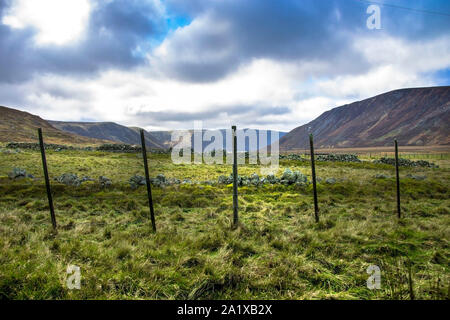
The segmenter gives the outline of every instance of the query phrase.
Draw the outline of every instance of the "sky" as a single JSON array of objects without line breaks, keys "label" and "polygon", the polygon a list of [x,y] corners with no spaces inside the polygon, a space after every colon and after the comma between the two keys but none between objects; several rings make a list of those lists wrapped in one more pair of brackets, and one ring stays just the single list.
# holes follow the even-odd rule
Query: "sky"
[{"label": "sky", "polygon": [[[50,0],[0,0],[0,104],[29,112],[50,120],[73,121],[111,121],[130,126],[138,126],[151,130],[191,129],[196,121],[202,121],[205,128],[228,128],[232,123],[239,127],[289,131],[312,120],[329,109],[399,88],[450,85],[450,0],[380,0],[374,1],[348,0]],[[375,18],[371,5],[379,6],[379,19]],[[374,28],[379,20],[379,28]]]}]

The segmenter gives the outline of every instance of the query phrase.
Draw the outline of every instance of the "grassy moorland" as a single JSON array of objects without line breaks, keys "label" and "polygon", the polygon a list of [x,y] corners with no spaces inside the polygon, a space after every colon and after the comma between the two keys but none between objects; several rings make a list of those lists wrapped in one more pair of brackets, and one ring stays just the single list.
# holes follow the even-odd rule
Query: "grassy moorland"
[{"label": "grassy moorland", "polygon": [[[442,168],[401,168],[402,209],[405,216],[400,221],[396,220],[394,167],[370,163],[341,163],[321,162],[317,163],[317,176],[323,179],[318,185],[321,222],[314,223],[311,186],[262,185],[239,188],[240,226],[232,230],[232,189],[225,185],[187,184],[153,188],[158,233],[152,233],[149,220],[145,186],[133,190],[127,182],[133,174],[144,175],[141,156],[134,154],[107,153],[92,151],[48,151],[47,157],[51,179],[66,172],[96,178],[101,175],[111,178],[113,185],[103,189],[97,181],[86,182],[76,188],[52,181],[58,228],[58,233],[52,233],[39,154],[36,150],[17,153],[0,153],[0,299],[409,299],[408,270],[411,265],[414,295],[418,299],[449,299],[450,289],[450,210],[448,157],[434,161]],[[225,165],[173,165],[168,155],[150,154],[151,176],[162,173],[167,177],[200,181],[217,180],[219,175],[229,175],[232,167]],[[81,267],[81,290],[69,290],[66,285],[66,269],[69,264]],[[381,270],[381,290],[369,290],[366,286],[368,265],[378,265]],[[280,164],[279,177],[286,167],[311,176],[309,163],[283,159]],[[10,180],[6,175],[15,167],[21,167],[37,179]],[[260,174],[258,166],[246,165],[239,168],[240,175]],[[412,179],[406,175],[427,176],[424,180]],[[325,178],[335,178],[336,184],[325,183]],[[387,175],[385,179],[374,178],[378,174]]]}]

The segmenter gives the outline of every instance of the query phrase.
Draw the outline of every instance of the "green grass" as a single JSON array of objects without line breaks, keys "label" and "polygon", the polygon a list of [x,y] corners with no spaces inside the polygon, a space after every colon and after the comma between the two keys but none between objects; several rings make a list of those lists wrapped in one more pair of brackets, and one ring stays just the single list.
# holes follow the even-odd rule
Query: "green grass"
[{"label": "green grass", "polygon": [[[450,287],[449,261],[450,257],[449,243],[450,231],[449,169],[401,168],[402,209],[405,217],[400,221],[396,219],[394,170],[391,166],[366,163],[317,163],[317,176],[323,179],[334,177],[337,184],[318,183],[321,222],[315,224],[311,187],[272,185],[260,187],[243,187],[239,189],[240,223],[238,228],[232,229],[232,191],[229,186],[183,185],[153,189],[158,233],[151,232],[145,186],[133,191],[126,181],[134,174],[144,175],[141,156],[134,154],[65,151],[48,153],[47,157],[51,179],[65,172],[96,177],[103,175],[114,181],[111,189],[101,189],[97,182],[86,183],[79,187],[68,187],[52,181],[58,229],[58,234],[52,233],[39,152],[24,151],[17,154],[0,154],[0,298],[7,299],[408,299],[407,264],[412,263],[414,292],[417,299],[448,299]],[[225,165],[173,165],[168,155],[151,155],[149,160],[151,177],[163,172],[167,177],[197,180],[216,180],[219,175],[229,175],[232,167]],[[66,285],[66,267],[72,264],[81,267],[81,290],[69,290]],[[381,268],[381,290],[370,290],[366,288],[367,267],[374,264]],[[39,179],[11,181],[6,176],[15,167],[24,168]],[[278,175],[287,167],[311,175],[308,162],[282,161]],[[261,173],[256,165],[239,166],[239,174]],[[422,181],[405,178],[408,174],[428,176]],[[375,175],[382,173],[392,178],[375,180]]]}]

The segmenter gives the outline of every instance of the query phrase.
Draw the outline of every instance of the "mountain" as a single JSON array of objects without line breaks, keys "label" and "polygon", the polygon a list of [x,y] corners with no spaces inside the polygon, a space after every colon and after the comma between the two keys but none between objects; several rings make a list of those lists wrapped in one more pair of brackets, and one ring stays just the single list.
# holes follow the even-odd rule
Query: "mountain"
[{"label": "mountain", "polygon": [[[260,129],[254,129],[254,131],[247,131],[250,130],[245,128],[237,130],[238,141],[239,141],[240,137],[246,135],[245,142],[243,146],[238,142],[237,150],[238,152],[245,151],[255,151],[265,147],[272,144],[272,132],[278,135],[276,140],[278,140],[288,132],[286,132],[267,130],[266,134],[267,136],[267,141],[260,141],[259,137],[260,133]],[[221,149],[227,150],[228,152],[232,152],[232,138],[231,128],[229,129],[219,129],[209,130],[212,132],[220,133],[222,137]],[[204,136],[206,129],[202,129],[203,140],[202,141],[202,146],[203,150],[212,143],[215,142],[215,139],[208,139]],[[194,148],[194,142],[195,138],[194,134],[194,130],[188,130],[191,142],[191,147]],[[171,137],[169,134],[169,139],[167,143],[172,146],[176,144],[170,141]],[[250,144],[250,139],[251,135],[254,140]]]},{"label": "mountain", "polygon": [[[136,145],[141,145],[140,134],[140,128],[135,127],[131,128],[112,122],[73,122],[53,121],[49,121],[54,127],[64,131],[87,137],[109,140],[121,143]],[[146,146],[149,148],[162,149],[167,147],[162,144],[150,133],[145,131],[144,135],[146,142]]]},{"label": "mountain", "polygon": [[[136,127],[127,127],[111,122],[75,122],[49,121],[53,126],[61,130],[83,136],[100,139],[106,139],[122,143],[140,145],[140,128]],[[168,149],[177,144],[171,141],[173,131],[145,131],[144,135],[145,137],[147,146],[151,148],[164,149]],[[267,131],[268,139],[268,143],[259,142],[258,136],[259,134],[259,130],[255,130],[257,135],[257,147],[261,148],[271,143],[271,130]],[[223,137],[223,145],[231,152],[231,146],[226,145],[226,129],[218,129],[221,133]],[[189,130],[192,148],[194,145],[194,141],[193,130]],[[245,150],[248,151],[250,150],[248,138],[245,144]],[[203,149],[212,142],[209,141],[203,141]],[[285,132],[278,132],[280,138],[287,133]]]},{"label": "mountain", "polygon": [[107,141],[85,137],[65,132],[54,127],[47,121],[35,115],[29,113],[6,107],[0,106],[0,142],[38,142],[37,128],[42,128],[45,143],[67,144],[76,145],[84,145],[89,144],[93,145],[107,142]]},{"label": "mountain", "polygon": [[450,86],[440,87],[402,89],[389,92],[367,99],[332,109],[324,113],[314,120],[304,125],[297,127],[280,139],[280,150],[288,150],[309,148],[309,133],[314,134],[314,144],[317,148],[340,147],[364,147],[391,146],[395,137],[401,146],[450,145]]}]

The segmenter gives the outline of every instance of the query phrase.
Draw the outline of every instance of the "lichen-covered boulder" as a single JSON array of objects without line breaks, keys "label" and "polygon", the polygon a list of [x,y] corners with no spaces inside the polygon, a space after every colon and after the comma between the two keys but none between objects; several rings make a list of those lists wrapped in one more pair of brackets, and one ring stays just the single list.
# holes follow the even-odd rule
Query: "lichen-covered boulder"
[{"label": "lichen-covered boulder", "polygon": [[166,184],[168,185],[172,185],[181,184],[181,181],[179,179],[175,178],[170,178],[166,180]]},{"label": "lichen-covered boulder", "polygon": [[147,184],[146,183],[145,177],[137,175],[133,175],[129,180],[130,185],[132,189],[137,189],[139,186]]},{"label": "lichen-covered boulder", "polygon": [[244,176],[243,176],[239,179],[238,177],[239,185],[240,186],[249,186],[251,183],[250,179],[248,177]]},{"label": "lichen-covered boulder", "polygon": [[102,188],[103,187],[110,187],[112,185],[112,181],[108,178],[103,176],[99,176],[99,182]]},{"label": "lichen-covered boulder", "polygon": [[70,186],[80,186],[82,182],[82,180],[78,178],[79,177],[75,174],[69,173],[63,173],[62,175],[56,178],[57,181],[63,184]]},{"label": "lichen-covered boulder", "polygon": [[260,184],[260,180],[259,176],[255,173],[253,173],[250,177],[250,182],[252,185],[257,186]]},{"label": "lichen-covered boulder", "polygon": [[409,174],[405,177],[410,178],[416,180],[422,181],[420,180],[424,180],[428,177],[424,176],[416,175]]},{"label": "lichen-covered boulder", "polygon": [[356,162],[358,163],[362,161],[355,155],[353,154],[321,154],[317,156],[317,161],[334,162]]},{"label": "lichen-covered boulder", "polygon": [[166,181],[166,176],[165,178],[164,174],[158,174],[156,178],[158,180],[162,183],[165,183]]},{"label": "lichen-covered boulder", "polygon": [[[438,168],[440,167],[436,165],[427,161],[421,160],[416,161],[412,161],[408,159],[399,158],[399,166],[408,167],[423,167],[434,168]],[[395,165],[395,159],[393,158],[387,158],[383,157],[381,158],[373,161],[373,163],[382,164]]]},{"label": "lichen-covered boulder", "polygon": [[[243,176],[242,176],[238,174],[237,177],[237,182],[238,186],[242,186],[243,184],[243,180],[248,179],[247,177]],[[228,182],[230,182],[227,184],[232,184],[234,182],[234,178],[233,174],[230,174]]]},{"label": "lichen-covered boulder", "polygon": [[280,182],[285,185],[295,184],[297,178],[295,174],[293,173],[291,169],[287,168],[286,168],[282,175],[281,180]]},{"label": "lichen-covered boulder", "polygon": [[294,171],[293,176],[294,174],[295,180],[295,184],[300,185],[306,185],[308,183],[308,179],[306,175],[302,174],[300,171]]},{"label": "lichen-covered boulder", "polygon": [[84,176],[80,179],[82,183],[83,182],[90,181],[95,181],[95,179],[93,179],[88,176]]},{"label": "lichen-covered boulder", "polygon": [[18,168],[14,168],[9,174],[8,172],[8,177],[11,179],[19,179],[27,177],[27,174],[25,169]]},{"label": "lichen-covered boulder", "polygon": [[218,183],[221,184],[229,184],[230,182],[229,183],[229,178],[223,175],[222,175],[218,177]]},{"label": "lichen-covered boulder", "polygon": [[271,184],[275,184],[279,182],[279,179],[273,174],[269,174],[268,176],[267,174],[266,181]]}]

